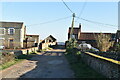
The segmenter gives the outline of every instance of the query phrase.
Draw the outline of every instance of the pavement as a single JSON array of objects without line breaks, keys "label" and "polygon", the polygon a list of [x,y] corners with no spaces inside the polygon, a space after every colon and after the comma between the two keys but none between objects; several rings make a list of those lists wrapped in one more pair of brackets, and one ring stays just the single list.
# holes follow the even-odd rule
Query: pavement
[{"label": "pavement", "polygon": [[64,55],[65,51],[65,49],[51,49],[53,50],[48,50],[43,53],[38,53],[38,55],[33,55],[35,56],[31,58],[33,59],[27,60],[25,60],[10,67],[4,70],[0,71],[1,75],[2,73],[1,79],[4,78],[74,78],[74,73],[70,68],[69,64]]}]

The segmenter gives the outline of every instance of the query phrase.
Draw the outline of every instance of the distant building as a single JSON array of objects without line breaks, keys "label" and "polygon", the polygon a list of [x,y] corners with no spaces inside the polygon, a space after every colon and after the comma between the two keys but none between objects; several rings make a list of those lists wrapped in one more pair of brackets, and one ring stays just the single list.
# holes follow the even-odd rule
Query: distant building
[{"label": "distant building", "polygon": [[[30,47],[37,47],[39,43],[39,35],[26,35],[26,39],[24,41],[24,47],[27,47],[25,46]],[[25,43],[26,41],[27,39],[27,44]]]},{"label": "distant building", "polygon": [[[81,28],[81,24],[79,24],[79,27],[74,27],[73,34],[74,38],[78,40],[80,38]],[[70,37],[71,27],[69,27],[68,34],[68,40]]]},{"label": "distant building", "polygon": [[53,45],[56,45],[57,43],[56,37],[55,39],[51,34],[50,36],[49,36],[42,41],[41,41],[39,45],[39,49],[43,49]]},{"label": "distant building", "polygon": [[[75,38],[79,44],[83,42],[85,42],[92,45],[93,47],[97,47],[95,36],[99,35],[101,33],[87,32],[82,32],[81,29],[81,25],[80,23],[79,27],[74,27],[73,32],[73,36],[75,36]],[[111,37],[111,40],[115,40],[115,33],[102,33],[108,35]],[[70,37],[70,35],[71,27],[70,29],[69,27],[68,36],[68,41]]]}]

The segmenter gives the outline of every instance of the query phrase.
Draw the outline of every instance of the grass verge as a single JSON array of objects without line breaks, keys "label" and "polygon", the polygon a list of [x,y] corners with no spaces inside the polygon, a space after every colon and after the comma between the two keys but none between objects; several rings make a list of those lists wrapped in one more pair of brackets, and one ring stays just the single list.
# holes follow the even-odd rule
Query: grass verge
[{"label": "grass verge", "polygon": [[5,69],[13,65],[22,61],[26,59],[31,59],[33,57],[30,55],[23,55],[25,54],[21,55],[17,57],[13,60],[12,60],[0,65],[0,70],[1,70]]},{"label": "grass verge", "polygon": [[22,61],[24,60],[22,59],[15,59],[17,60],[13,60],[8,62],[1,65],[0,66],[0,70],[6,69],[7,68],[13,65]]},{"label": "grass verge", "polygon": [[[82,61],[80,57],[80,54],[76,55],[74,55],[78,53],[78,52],[74,50],[69,50],[67,54],[65,55],[70,65],[72,70],[74,71],[76,79],[77,78],[105,78],[105,77],[94,70]],[[70,53],[71,52],[73,53]],[[75,53],[74,54],[74,52],[75,52]]]}]

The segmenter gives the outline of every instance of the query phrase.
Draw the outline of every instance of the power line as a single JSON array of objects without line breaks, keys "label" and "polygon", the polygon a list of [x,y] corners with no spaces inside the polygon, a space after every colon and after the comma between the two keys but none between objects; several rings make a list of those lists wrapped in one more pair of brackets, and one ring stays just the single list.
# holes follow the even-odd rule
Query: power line
[{"label": "power line", "polygon": [[85,1],[82,8],[80,13],[79,16],[80,18],[86,6],[87,2],[86,1],[88,0],[85,0]]},{"label": "power line", "polygon": [[67,17],[61,18],[49,21],[43,22],[38,24],[34,24],[28,25],[27,26],[39,25],[51,23],[55,22],[66,19],[71,17],[73,16],[69,16]]},{"label": "power line", "polygon": [[63,3],[68,9],[71,13],[75,13],[68,7],[68,5],[62,0]]},{"label": "power line", "polygon": [[113,28],[115,29],[115,27],[119,27],[118,26],[110,24],[103,23],[94,21],[88,20],[83,18],[75,17],[77,18],[91,23],[103,25],[107,25],[107,27],[110,26],[114,26],[110,28]]},{"label": "power line", "polygon": [[[87,2],[86,1],[88,0],[85,0],[85,1],[80,12],[79,16],[80,18],[86,6]],[[74,22],[77,22],[78,18],[77,20]]]}]

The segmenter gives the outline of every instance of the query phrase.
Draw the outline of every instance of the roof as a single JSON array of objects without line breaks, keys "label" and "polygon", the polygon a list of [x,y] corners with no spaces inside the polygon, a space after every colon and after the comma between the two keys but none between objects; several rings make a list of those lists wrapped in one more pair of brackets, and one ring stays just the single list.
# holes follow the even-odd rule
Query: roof
[{"label": "roof", "polygon": [[56,37],[55,39],[52,35],[50,35],[46,38],[49,38],[50,37],[56,41]]},{"label": "roof", "polygon": [[39,35],[25,35],[28,36],[32,36],[39,37]]},{"label": "roof", "polygon": [[[81,32],[80,35],[79,39],[82,40],[95,40],[95,37],[94,36],[101,34],[99,33],[94,33],[90,32],[92,33],[88,32],[90,33]],[[116,33],[114,33],[102,33],[104,34],[112,36],[110,35],[114,34]]]},{"label": "roof", "polygon": [[[81,29],[76,27],[74,27],[73,30],[73,34],[78,34],[79,31],[81,31]],[[69,33],[70,35],[71,29],[71,27],[69,27],[68,35]]]},{"label": "roof", "polygon": [[56,37],[55,39],[52,35],[49,35],[48,37],[41,41],[42,42],[43,42],[47,39],[51,38],[55,41],[56,41]]},{"label": "roof", "polygon": [[18,28],[22,28],[24,23],[22,22],[9,22],[1,21],[0,23],[0,27],[4,27],[5,28],[10,27],[13,28],[11,27]]}]

